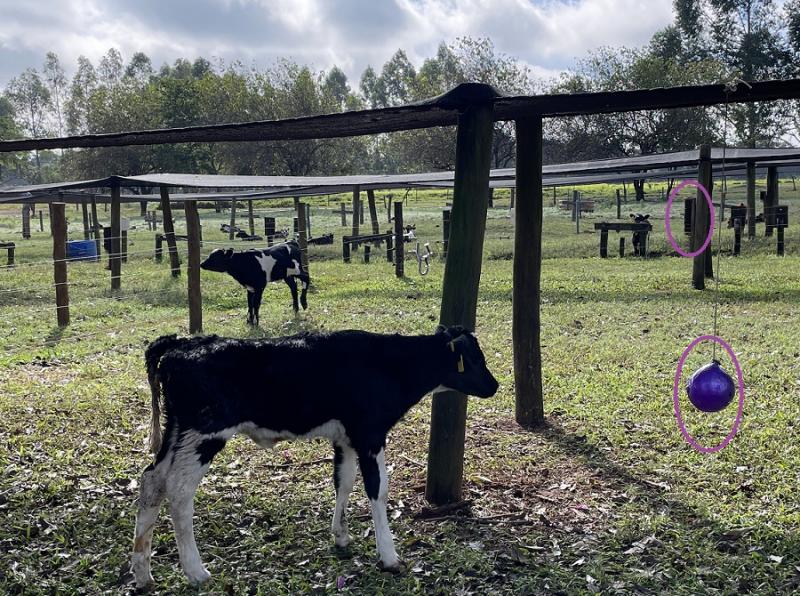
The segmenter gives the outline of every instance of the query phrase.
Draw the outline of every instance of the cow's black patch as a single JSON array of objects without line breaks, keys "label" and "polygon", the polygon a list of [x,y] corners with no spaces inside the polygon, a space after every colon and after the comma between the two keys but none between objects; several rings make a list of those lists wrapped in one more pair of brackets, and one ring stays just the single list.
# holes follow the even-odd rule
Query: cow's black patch
[{"label": "cow's black patch", "polygon": [[223,439],[213,438],[215,439],[206,439],[198,445],[196,450],[201,464],[204,465],[211,462],[217,453],[219,453],[224,447],[226,443]]}]

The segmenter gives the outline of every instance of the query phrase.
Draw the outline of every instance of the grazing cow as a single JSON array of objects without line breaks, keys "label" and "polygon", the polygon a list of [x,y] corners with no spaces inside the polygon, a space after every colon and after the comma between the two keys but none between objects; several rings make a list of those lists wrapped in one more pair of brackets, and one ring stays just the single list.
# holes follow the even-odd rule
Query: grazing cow
[{"label": "grazing cow", "polygon": [[[647,234],[637,231],[632,234],[632,242],[634,250],[634,255],[641,256],[645,256],[646,246],[644,245]],[[649,214],[644,215],[640,213],[633,213],[629,216],[634,219],[634,223],[647,223],[650,232],[652,229],[652,224],[649,223]]]},{"label": "grazing cow", "polygon": [[227,273],[247,289],[248,311],[247,320],[249,324],[257,325],[259,321],[259,312],[263,291],[268,283],[283,280],[290,287],[295,313],[299,310],[296,278],[300,280],[302,288],[300,300],[303,310],[307,308],[307,290],[310,279],[308,273],[304,271],[301,265],[301,254],[299,246],[295,240],[263,249],[252,249],[238,252],[231,249],[215,249],[200,265],[201,269]]},{"label": "grazing cow", "polygon": [[[153,532],[162,500],[168,499],[182,568],[191,583],[200,584],[210,577],[201,560],[193,534],[193,497],[213,458],[236,433],[245,434],[263,448],[271,448],[280,440],[326,438],[333,444],[335,501],[332,530],[336,546],[346,548],[350,539],[345,518],[348,499],[354,483],[358,463],[371,508],[381,568],[397,572],[401,566],[389,527],[386,509],[388,488],[384,451],[388,431],[428,393],[452,390],[485,398],[495,394],[498,387],[474,335],[459,327],[439,327],[434,335],[406,336],[347,331],[263,340],[228,339],[214,336],[183,338],[164,336],[151,343],[144,354],[152,393],[151,450],[157,457],[143,472],[135,531],[132,568],[138,588],[153,583],[149,567]],[[163,400],[166,421],[162,432],[160,411]]]}]

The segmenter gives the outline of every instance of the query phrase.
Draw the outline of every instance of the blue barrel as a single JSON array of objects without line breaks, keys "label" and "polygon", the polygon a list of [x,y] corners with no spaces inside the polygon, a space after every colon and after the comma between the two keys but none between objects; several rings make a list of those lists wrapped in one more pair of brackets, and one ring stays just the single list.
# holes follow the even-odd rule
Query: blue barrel
[{"label": "blue barrel", "polygon": [[67,258],[73,260],[96,260],[97,256],[97,250],[95,240],[74,240],[67,242]]}]

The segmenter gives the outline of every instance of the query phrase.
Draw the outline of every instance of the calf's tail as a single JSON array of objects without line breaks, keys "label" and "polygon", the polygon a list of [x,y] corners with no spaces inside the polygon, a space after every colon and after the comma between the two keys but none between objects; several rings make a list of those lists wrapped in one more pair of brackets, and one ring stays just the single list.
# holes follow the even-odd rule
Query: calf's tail
[{"label": "calf's tail", "polygon": [[159,372],[160,360],[167,351],[181,344],[183,340],[178,339],[175,334],[158,338],[149,345],[145,352],[146,369],[151,390],[152,409],[149,447],[150,453],[157,454],[161,448],[163,435],[161,425],[161,390]]}]

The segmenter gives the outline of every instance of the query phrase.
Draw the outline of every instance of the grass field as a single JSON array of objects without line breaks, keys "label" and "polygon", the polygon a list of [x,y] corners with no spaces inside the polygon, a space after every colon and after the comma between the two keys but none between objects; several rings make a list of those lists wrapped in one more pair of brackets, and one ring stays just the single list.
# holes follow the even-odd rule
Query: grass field
[{"label": "grass field", "polygon": [[[333,552],[329,526],[334,503],[329,444],[295,443],[269,452],[236,438],[216,460],[198,492],[196,526],[199,547],[214,578],[200,593],[261,594],[335,593],[372,594],[650,594],[786,594],[800,590],[800,317],[800,225],[787,229],[785,258],[775,257],[775,238],[744,241],[741,258],[731,258],[732,233],[723,229],[718,333],[735,349],[744,371],[746,398],[741,429],[730,445],[717,454],[703,455],[689,447],[676,427],[672,401],[673,376],[682,350],[696,336],[712,332],[712,293],[690,289],[691,262],[671,254],[663,229],[663,202],[625,207],[654,214],[653,259],[599,259],[592,223],[615,212],[608,200],[576,230],[568,216],[548,205],[545,210],[542,281],[542,333],[546,427],[533,433],[515,425],[511,343],[512,229],[503,192],[487,223],[477,329],[489,366],[502,385],[494,399],[469,402],[464,495],[470,508],[434,521],[422,519],[430,402],[426,399],[393,430],[387,450],[390,479],[390,519],[406,572],[396,577],[378,572],[368,504],[358,484],[351,502],[352,558],[341,559]],[[143,367],[143,347],[159,334],[188,331],[185,275],[173,281],[167,264],[152,261],[153,233],[142,230],[137,205],[126,210],[135,225],[119,293],[112,293],[104,263],[69,264],[72,325],[61,331],[55,325],[50,235],[37,231],[29,242],[20,239],[17,208],[0,211],[0,239],[17,241],[17,267],[0,274],[0,594],[64,594],[133,593],[129,565],[138,476],[149,461],[146,445],[150,398]],[[369,265],[340,263],[341,235],[334,199],[314,201],[312,233],[335,232],[333,247],[312,247],[310,309],[295,318],[287,287],[274,285],[265,294],[259,331],[245,326],[245,293],[229,277],[202,272],[205,331],[236,336],[278,336],[303,330],[357,328],[383,332],[429,333],[437,323],[444,264],[437,258],[425,278],[407,261],[407,279],[398,280],[378,249]],[[193,593],[180,573],[175,542],[165,508],[154,539],[153,572],[161,594]],[[422,191],[409,194],[405,217],[437,253],[442,206],[448,195]],[[688,429],[704,444],[717,444],[733,422],[735,407],[714,415],[698,414],[682,399]],[[205,253],[226,240],[218,225],[226,218],[203,210]],[[790,181],[780,188],[792,221],[800,200]],[[691,371],[712,356],[705,344],[691,355],[684,370]],[[291,226],[287,209],[257,204],[259,215],[280,210],[278,228]],[[78,237],[79,212],[68,207],[73,237]],[[738,202],[742,188],[733,185],[730,199]],[[682,229],[677,208],[673,228]]]}]

